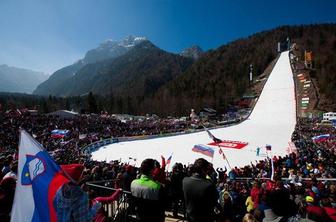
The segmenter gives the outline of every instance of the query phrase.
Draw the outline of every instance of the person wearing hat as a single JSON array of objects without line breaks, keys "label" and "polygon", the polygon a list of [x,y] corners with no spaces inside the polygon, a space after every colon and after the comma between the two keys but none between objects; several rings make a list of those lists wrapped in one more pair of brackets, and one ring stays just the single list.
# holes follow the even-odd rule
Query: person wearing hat
[{"label": "person wearing hat", "polygon": [[155,168],[155,160],[151,159],[145,159],[141,164],[140,170],[141,174],[139,179],[133,180],[131,184],[131,193],[134,198],[134,200],[136,211],[137,221],[142,222],[163,222],[165,218],[164,197],[164,192],[162,187],[160,183],[154,180],[152,175]]},{"label": "person wearing hat", "polygon": [[306,207],[306,212],[309,219],[311,219],[315,221],[321,221],[326,222],[331,221],[331,219],[327,214],[324,208],[321,207],[314,204],[315,202],[314,198],[311,196],[306,196],[306,198],[305,198],[307,206]]},{"label": "person wearing hat", "polygon": [[130,191],[131,182],[135,179],[136,176],[134,172],[134,167],[131,165],[127,165],[125,169],[125,172],[123,174],[123,183],[122,185],[124,190],[129,191]]},{"label": "person wearing hat", "polygon": [[90,207],[89,202],[89,198],[88,194],[81,189],[80,184],[84,170],[84,166],[81,164],[71,164],[67,165],[62,165],[61,167],[65,176],[71,180],[69,182],[62,185],[58,190],[53,201],[54,207],[56,211],[57,217],[57,222],[86,222],[91,221],[95,216],[102,205],[101,202],[105,203],[114,201],[118,196],[122,190],[119,190],[109,197],[99,197],[95,199],[95,203]]}]

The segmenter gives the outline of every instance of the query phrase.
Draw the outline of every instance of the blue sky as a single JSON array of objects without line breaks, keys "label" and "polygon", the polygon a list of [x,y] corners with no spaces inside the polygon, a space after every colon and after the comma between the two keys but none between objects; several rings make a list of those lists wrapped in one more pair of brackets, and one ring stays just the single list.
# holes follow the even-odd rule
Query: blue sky
[{"label": "blue sky", "polygon": [[332,22],[336,22],[336,0],[330,0],[286,0],[280,1],[264,0],[137,0],[0,0],[0,64],[4,64],[46,72],[50,74],[58,69],[71,64],[84,56],[85,52],[97,46],[107,39],[119,40],[129,35],[145,36],[162,49],[172,52],[178,52],[192,45],[197,44],[206,50],[214,48],[239,38],[246,37],[254,33],[274,28],[281,25],[304,24]]}]

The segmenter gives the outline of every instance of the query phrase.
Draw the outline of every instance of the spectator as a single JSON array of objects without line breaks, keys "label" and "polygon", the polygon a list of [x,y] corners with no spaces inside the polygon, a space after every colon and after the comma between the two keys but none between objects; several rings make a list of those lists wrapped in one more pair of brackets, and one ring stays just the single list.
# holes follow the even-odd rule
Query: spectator
[{"label": "spectator", "polygon": [[57,192],[54,201],[54,205],[57,215],[58,222],[83,221],[92,221],[92,220],[101,206],[101,204],[97,202],[90,209],[88,195],[83,191],[79,185],[82,175],[85,166],[78,164],[74,164],[70,165],[66,165],[62,166],[63,170],[74,180],[61,186]]},{"label": "spectator", "polygon": [[245,222],[257,222],[257,221],[253,215],[249,213],[246,213],[248,214],[244,214],[246,215],[244,216],[242,221]]},{"label": "spectator", "polygon": [[13,161],[10,165],[10,171],[2,178],[4,179],[10,177],[15,178],[13,179],[17,179],[17,175],[18,163],[17,161]]},{"label": "spectator", "polygon": [[0,221],[3,222],[9,222],[10,220],[10,215],[14,198],[15,188],[16,183],[16,179],[11,177],[7,177],[0,182]]},{"label": "spectator", "polygon": [[135,199],[135,204],[137,216],[137,220],[140,222],[163,222],[165,217],[164,210],[164,197],[163,190],[160,183],[153,180],[152,175],[155,168],[155,161],[152,159],[145,159],[141,164],[140,170],[141,174],[139,179],[134,180],[131,184],[131,191],[132,195]]},{"label": "spectator", "polygon": [[185,174],[183,171],[183,165],[179,163],[177,163],[173,166],[172,170],[170,185],[171,193],[172,197],[173,211],[173,216],[176,217],[178,216],[178,211],[179,203],[183,203],[183,197],[182,182],[185,176]]},{"label": "spectator", "polygon": [[210,181],[206,179],[207,174],[206,174],[209,166],[209,162],[202,158],[196,160],[193,166],[194,174],[190,177],[184,178],[183,183],[183,189],[186,207],[187,221],[190,222],[210,222],[214,221],[215,217],[214,213],[214,209],[217,203],[218,198],[218,194],[215,186]]},{"label": "spectator", "polygon": [[127,191],[130,191],[131,182],[135,179],[134,167],[130,165],[127,165],[126,168],[126,170],[123,175],[123,189]]}]

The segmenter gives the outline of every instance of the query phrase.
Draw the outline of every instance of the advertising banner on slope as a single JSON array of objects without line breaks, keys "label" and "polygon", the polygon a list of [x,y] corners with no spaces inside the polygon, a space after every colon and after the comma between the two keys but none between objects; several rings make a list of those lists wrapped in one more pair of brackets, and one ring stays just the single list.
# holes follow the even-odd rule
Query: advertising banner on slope
[{"label": "advertising banner on slope", "polygon": [[217,146],[221,147],[237,149],[241,149],[248,145],[248,143],[247,142],[235,141],[225,140],[220,141],[222,142],[217,143],[213,142],[208,144],[209,145]]}]

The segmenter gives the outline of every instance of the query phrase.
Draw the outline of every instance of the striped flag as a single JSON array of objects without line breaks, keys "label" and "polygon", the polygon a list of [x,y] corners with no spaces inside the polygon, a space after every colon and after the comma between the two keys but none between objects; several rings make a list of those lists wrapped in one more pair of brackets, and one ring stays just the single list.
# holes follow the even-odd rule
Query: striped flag
[{"label": "striped flag", "polygon": [[194,148],[193,146],[192,151],[204,154],[205,155],[211,157],[213,157],[214,153],[214,149],[210,147],[200,144],[196,144],[198,145],[194,145]]},{"label": "striped flag", "polygon": [[169,155],[171,156],[167,159],[166,164],[167,165],[169,165],[171,163],[172,155]]},{"label": "striped flag", "polygon": [[222,149],[220,147],[219,149],[219,153],[222,157],[224,161],[226,158],[226,157]]},{"label": "striped flag", "polygon": [[314,140],[312,141],[316,143],[320,142],[323,142],[329,139],[330,138],[330,134],[323,134],[321,135],[315,136],[310,139]]}]

